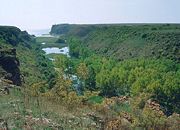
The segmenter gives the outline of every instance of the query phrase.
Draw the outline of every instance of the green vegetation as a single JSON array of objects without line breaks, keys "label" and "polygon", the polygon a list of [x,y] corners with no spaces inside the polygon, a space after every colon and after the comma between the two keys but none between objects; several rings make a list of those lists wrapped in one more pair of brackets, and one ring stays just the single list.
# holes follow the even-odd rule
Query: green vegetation
[{"label": "green vegetation", "polygon": [[[27,84],[25,85],[32,85],[32,84],[37,82],[44,81],[48,83],[46,87],[46,88],[50,88],[54,85],[55,71],[53,66],[51,62],[44,56],[44,52],[41,49],[40,44],[36,44],[35,41],[34,37],[33,37],[26,32],[23,32],[18,29],[19,28],[13,27],[0,26],[0,42],[2,46],[0,47],[4,50],[9,50],[12,48],[14,48],[16,54],[14,54],[14,57],[17,57],[18,61],[20,64],[20,68],[21,74],[18,74],[22,76],[24,78],[20,79]],[[13,38],[13,39],[15,41],[9,40]],[[5,65],[8,67],[8,64]],[[16,75],[18,75],[17,74],[13,74]]]},{"label": "green vegetation", "polygon": [[4,26],[0,26],[0,40],[5,43],[10,44],[13,46],[15,46],[19,44],[20,43],[27,47],[31,47],[29,45],[29,42],[33,41],[32,35],[31,37],[26,31],[22,31],[16,27]]},{"label": "green vegetation", "polygon": [[89,98],[88,101],[88,102],[93,103],[99,103],[99,104],[103,102],[103,98],[100,96],[93,96]]},{"label": "green vegetation", "polygon": [[[180,93],[179,80],[179,65],[178,61],[179,57],[179,52],[178,50],[179,42],[177,34],[179,33],[179,25],[146,25],[138,26],[133,27],[123,26],[115,27],[117,26],[107,28],[103,30],[105,27],[93,31],[83,38],[78,36],[69,38],[68,41],[70,49],[70,53],[72,57],[80,59],[80,61],[75,63],[78,68],[83,61],[87,67],[88,74],[85,81],[80,80],[85,83],[84,87],[85,87],[84,91],[90,90],[91,91],[100,91],[99,95],[107,97],[122,96],[129,96],[132,98],[136,98],[143,93],[150,96],[143,101],[143,97],[141,100],[140,105],[139,103],[140,109],[146,111],[145,104],[149,99],[153,100],[157,102],[161,105],[161,109],[165,114],[170,115],[175,112],[179,114],[179,105],[180,107],[179,98]],[[107,56],[107,51],[114,51],[113,50],[114,48],[119,49],[118,45],[131,47],[135,48],[136,53],[140,53],[128,57],[124,51],[120,55],[124,55],[123,60],[119,62],[119,55],[114,55],[108,58],[103,56]],[[119,41],[119,43],[122,39],[122,43],[117,44],[116,41],[118,40],[112,41],[117,38],[116,30],[123,31],[120,33],[122,37]],[[133,108],[128,108],[126,105],[121,107],[121,105],[115,108],[121,110],[125,109],[129,111]],[[129,33],[133,30],[135,31],[137,28],[140,34],[136,35]],[[103,52],[99,51],[108,45],[107,50]],[[92,103],[96,102],[96,98],[90,98]],[[103,38],[100,43],[98,41],[101,37],[105,37],[103,41]],[[123,43],[128,40],[132,43],[127,44]],[[115,33],[114,38],[113,37],[112,31]],[[151,28],[154,26],[158,29]],[[140,51],[143,47],[144,51]],[[173,47],[176,51],[172,51]],[[138,115],[141,116],[148,116],[146,115]],[[151,43],[147,45],[146,42]],[[153,54],[147,53],[149,51]],[[154,44],[158,41],[157,45]],[[125,34],[124,31],[128,31]],[[125,50],[129,53],[129,50]],[[98,52],[96,49],[97,46]],[[120,29],[124,28],[124,30]],[[131,38],[135,37],[135,39]],[[161,54],[164,52],[165,54]],[[159,50],[157,49],[162,48]]]},{"label": "green vegetation", "polygon": [[93,25],[84,25],[68,24],[62,24],[58,25],[54,25],[52,26],[50,34],[55,35],[62,35],[60,36],[73,35],[84,36],[94,29],[95,26]]},{"label": "green vegetation", "polygon": [[[78,37],[82,44],[86,46],[97,53],[107,57],[111,57],[120,60],[135,58],[142,57],[148,58],[149,57],[162,58],[162,57],[174,60],[179,61],[180,57],[179,45],[180,37],[179,38],[180,30],[180,25],[176,24],[151,24],[145,25],[141,24],[117,25],[119,24],[105,25],[68,25],[67,23],[66,28],[68,28],[68,32],[63,32],[62,26],[65,25],[54,25],[52,28],[51,33],[57,35],[63,33],[66,37],[73,36]],[[78,53],[75,50],[74,53]],[[57,31],[62,31],[61,33]]]},{"label": "green vegetation", "polygon": [[64,40],[60,39],[62,38],[54,37],[37,37],[36,40],[37,43],[41,44],[41,48],[54,47],[56,47],[61,48],[67,46],[67,45]]},{"label": "green vegetation", "polygon": [[[88,127],[94,130],[93,127],[90,126],[94,121],[87,116],[83,116],[84,110],[80,108],[78,109],[78,113],[74,110],[68,111],[65,106],[65,104],[63,104],[54,100],[52,101],[50,100],[46,97],[32,97],[34,96],[28,94],[29,88],[27,92],[26,90],[24,96],[24,91],[22,92],[15,88],[10,90],[10,95],[5,95],[1,96],[0,101],[0,114],[1,122],[3,118],[5,120],[3,121],[8,123],[8,129],[14,130],[29,129],[29,128],[37,130],[44,130],[65,129],[85,129]],[[86,109],[86,112],[91,112],[90,110]]]},{"label": "green vegetation", "polygon": [[[155,25],[76,25],[62,24],[64,25],[54,25],[50,33],[56,35],[62,35],[57,37],[37,37],[36,39],[28,34],[29,40],[23,40],[22,32],[9,30],[8,27],[0,27],[0,64],[0,114],[0,118],[3,118],[5,122],[8,122],[10,129],[22,129],[28,127],[32,129],[85,129],[124,130],[144,129],[151,130],[175,130],[179,129],[180,87],[180,69],[179,56],[180,26],[167,24]],[[20,68],[18,73],[22,75],[23,82],[20,88],[11,84],[10,82],[2,78],[4,74],[8,74],[8,69],[4,68],[3,63],[6,56],[8,60],[15,58],[13,62],[16,68]],[[70,58],[64,55],[54,54],[46,55],[41,49],[45,47],[60,47],[67,46],[67,42],[70,50]],[[11,48],[15,48],[17,52],[13,52]],[[55,59],[50,62],[49,57]],[[12,39],[16,41],[14,45]],[[20,66],[16,63],[19,62]]]},{"label": "green vegetation", "polygon": [[[88,90],[100,91],[100,95],[109,97],[116,96],[133,96],[138,95],[144,92],[146,93],[150,93],[152,98],[160,103],[164,109],[165,113],[170,114],[173,112],[179,113],[179,96],[180,92],[179,81],[179,69],[180,65],[174,61],[166,59],[145,58],[126,60],[119,62],[115,60],[99,56],[92,55],[85,58],[87,56],[80,56],[85,63],[88,69],[88,75],[86,79],[85,85]],[[76,48],[70,49],[72,54],[80,54],[82,48],[84,47],[76,39],[73,43],[71,39],[70,46],[76,45]],[[85,53],[81,53],[81,54],[86,55]],[[84,72],[86,71],[81,71]]]}]

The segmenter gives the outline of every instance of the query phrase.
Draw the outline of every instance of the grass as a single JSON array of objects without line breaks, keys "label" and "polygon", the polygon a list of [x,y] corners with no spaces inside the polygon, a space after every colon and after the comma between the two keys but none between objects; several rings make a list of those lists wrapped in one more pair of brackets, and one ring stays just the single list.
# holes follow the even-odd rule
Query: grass
[{"label": "grass", "polygon": [[103,97],[99,96],[93,96],[89,98],[88,101],[90,103],[95,104],[96,103],[101,104],[103,101]]},{"label": "grass", "polygon": [[36,37],[36,42],[41,43],[46,42],[51,43],[55,43],[58,39],[58,37]]},{"label": "grass", "polygon": [[[39,97],[39,98],[26,95],[25,95],[20,91],[17,89],[13,89],[10,91],[10,95],[1,95],[0,98],[0,118],[6,120],[8,124],[9,129],[20,130],[28,126],[32,128],[30,129],[43,130],[50,130],[59,127],[58,129],[62,128],[66,130],[71,130],[76,129],[83,130],[87,130],[87,128],[92,128],[90,129],[95,130],[91,125],[94,121],[85,114],[90,112],[92,111],[87,108],[78,108],[78,112],[76,109],[67,109],[68,106],[59,102],[55,102],[57,101],[50,100],[44,97]],[[43,123],[44,118],[50,120],[50,123]],[[53,125],[51,124],[57,124],[55,125],[51,126]]]},{"label": "grass", "polygon": [[121,103],[117,104],[117,103],[113,105],[115,106],[112,106],[112,108],[115,112],[119,113],[120,112],[126,112],[131,113],[132,111],[132,109],[129,103]]},{"label": "grass", "polygon": [[[36,37],[36,42],[40,44],[42,45],[41,46],[42,48],[55,47],[61,48],[67,46],[67,44],[65,43],[59,43],[55,42],[60,38],[56,37]],[[44,43],[46,44],[41,44],[43,43]]]},{"label": "grass", "polygon": [[57,54],[53,53],[51,54],[47,54],[46,57],[53,59],[55,59],[57,56],[62,55],[64,54]]}]

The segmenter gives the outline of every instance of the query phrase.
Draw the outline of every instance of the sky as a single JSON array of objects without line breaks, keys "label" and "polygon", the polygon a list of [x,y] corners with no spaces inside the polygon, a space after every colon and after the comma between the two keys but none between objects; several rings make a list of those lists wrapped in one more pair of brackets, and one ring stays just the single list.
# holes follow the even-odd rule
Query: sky
[{"label": "sky", "polygon": [[108,23],[180,23],[180,0],[0,0],[0,25],[9,25],[16,26],[23,30],[33,30],[46,29],[50,28],[54,24],[66,23],[81,24],[85,24]]}]

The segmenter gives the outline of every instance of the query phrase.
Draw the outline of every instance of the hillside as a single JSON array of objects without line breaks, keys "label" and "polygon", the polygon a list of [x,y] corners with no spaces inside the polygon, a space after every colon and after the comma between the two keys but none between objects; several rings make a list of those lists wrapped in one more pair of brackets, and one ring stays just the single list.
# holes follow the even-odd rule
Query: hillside
[{"label": "hillside", "polygon": [[[160,107],[158,110],[162,110],[165,115],[169,116],[175,113],[179,113],[179,92],[180,94],[179,80],[180,42],[180,24],[124,24],[80,25],[61,24],[52,26],[51,35],[59,35],[61,38],[66,39],[69,46],[71,58],[70,64],[74,63],[72,72],[78,75],[81,82],[83,82],[80,86],[83,92],[90,91],[99,92],[98,97],[90,97],[95,101],[100,102],[102,97],[113,99],[116,97],[129,96],[134,102],[138,102],[140,111],[142,112],[146,111],[146,103],[153,100],[154,102],[158,103]],[[129,109],[133,110],[133,102],[129,103],[130,107],[125,109],[126,113]],[[134,116],[136,117],[138,114],[131,111]],[[116,108],[120,111],[123,108]]]},{"label": "hillside", "polygon": [[53,25],[50,32],[51,35],[73,35],[84,36],[86,35],[96,27],[95,25],[84,25],[68,24],[60,24],[58,25]]},{"label": "hillside", "polygon": [[22,84],[21,79],[21,75],[19,66],[20,66],[19,60],[17,57],[17,46],[21,45],[25,47],[25,48],[28,47],[29,49],[30,45],[31,40],[32,42],[32,37],[26,32],[19,29],[15,27],[4,26],[0,26],[0,69],[1,67],[0,76],[1,74],[0,79],[6,79],[10,80],[16,85],[20,85]]},{"label": "hillside", "polygon": [[19,28],[11,26],[0,26],[0,38],[1,42],[3,42],[7,44],[9,44],[13,46],[18,46],[16,45],[21,44],[28,47],[30,46],[29,43],[32,42],[33,39],[31,35],[30,35],[25,31],[21,31]]},{"label": "hillside", "polygon": [[[15,27],[7,27],[1,26],[0,28],[1,32],[0,37],[1,37],[0,42],[0,129],[11,129],[15,130],[24,129],[32,129],[36,130],[49,129],[67,129],[78,128],[76,129],[86,128],[94,122],[88,115],[84,115],[84,109],[78,109],[79,113],[76,112],[75,104],[71,107],[69,109],[67,106],[67,102],[62,102],[59,96],[52,98],[48,96],[48,93],[54,92],[58,87],[56,86],[52,91],[51,89],[55,83],[55,79],[59,80],[55,73],[54,67],[51,61],[46,57],[44,52],[40,49],[44,46],[40,44],[45,40],[41,37],[36,39],[27,33],[27,39],[20,36],[25,33]],[[60,39],[55,38],[54,45],[59,46]],[[86,109],[86,113],[92,110]],[[48,42],[53,39],[47,38]],[[50,46],[53,43],[49,43]],[[99,123],[98,127],[101,125]],[[72,107],[74,108],[71,110]]]},{"label": "hillside", "polygon": [[97,53],[108,57],[112,57],[120,60],[136,58],[141,57],[152,57],[159,58],[163,57],[174,60],[179,61],[180,59],[180,36],[179,38],[180,32],[180,25],[176,24],[171,25],[169,24],[123,24],[93,25],[77,25],[62,24],[58,25],[53,25],[51,30],[51,34],[59,35],[61,34],[78,37],[84,45]]},{"label": "hillside", "polygon": [[[49,82],[50,83],[53,76],[54,69],[53,69],[52,65],[46,57],[45,59],[44,53],[41,49],[37,43],[36,45],[35,37],[30,35],[25,31],[21,31],[19,28],[11,26],[0,26],[0,52],[1,50],[0,57],[0,65],[1,69],[0,74],[3,75],[4,71],[8,74],[13,75],[9,77],[11,78],[6,78],[12,80],[16,85],[22,85],[21,81],[25,82],[25,85],[29,85],[36,82],[44,80]],[[1,76],[0,78],[5,78],[7,77]]]},{"label": "hillside", "polygon": [[[84,130],[88,129],[95,130],[135,130],[149,129],[156,130],[175,130],[179,129],[180,111],[180,91],[179,82],[180,73],[179,54],[179,25],[97,25],[71,25],[65,24],[53,26],[51,33],[56,37],[34,37],[15,27],[0,27],[1,32],[0,37],[0,125],[0,129],[10,129],[55,130],[63,129],[67,130],[76,129]],[[68,54],[51,52],[51,54],[46,54],[42,49],[50,47],[58,47],[59,49],[66,46]]]}]

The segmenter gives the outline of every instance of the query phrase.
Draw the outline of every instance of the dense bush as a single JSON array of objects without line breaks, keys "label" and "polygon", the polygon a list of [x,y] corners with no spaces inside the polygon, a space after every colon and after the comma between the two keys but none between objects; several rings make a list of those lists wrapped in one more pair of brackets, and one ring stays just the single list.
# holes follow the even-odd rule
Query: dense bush
[{"label": "dense bush", "polygon": [[121,62],[110,70],[106,70],[102,69],[98,75],[96,77],[96,83],[100,86],[101,90],[104,95],[112,96],[119,95],[125,95],[129,94],[132,96],[137,95],[143,92],[150,93],[151,93],[156,100],[163,106],[165,111],[170,113],[174,111],[179,112],[178,107],[179,109],[179,99],[180,89],[179,85],[180,83],[178,79],[179,79],[179,65],[174,62],[169,60],[165,60],[161,59],[162,60],[148,59],[141,59],[137,60],[129,60]]},{"label": "dense bush", "polygon": [[[175,24],[173,25],[169,25],[167,26],[166,24],[158,25],[156,24],[150,25],[120,25],[114,24],[116,25],[65,25],[69,27],[68,33],[64,33],[67,37],[70,36],[74,36],[78,37],[82,45],[88,46],[91,50],[96,51],[95,52],[104,56],[111,57],[115,58],[119,60],[130,59],[136,57],[147,57],[152,58],[150,57],[161,58],[167,58],[172,60],[179,61],[180,57],[179,58],[180,55],[178,49],[180,45],[180,36],[179,38],[180,32],[180,26]],[[63,25],[62,25],[57,25],[53,26],[52,31],[54,34],[59,34],[58,31],[61,31],[61,26],[63,27]],[[81,46],[77,46],[72,48],[76,49],[76,55],[79,55],[77,54],[78,48]],[[83,51],[86,52],[87,50]]]},{"label": "dense bush", "polygon": [[55,76],[56,76],[54,67],[51,61],[45,56],[43,51],[37,46],[36,50],[35,48],[36,52],[36,64],[41,73],[42,80],[43,80],[47,81],[48,85],[48,87],[49,89],[53,87],[55,84]]},{"label": "dense bush", "polygon": [[59,38],[56,42],[57,43],[65,43],[65,40]]},{"label": "dense bush", "polygon": [[105,58],[101,56],[96,55],[96,54],[89,50],[91,55],[87,55],[86,53],[80,53],[82,49],[87,50],[89,49],[83,45],[79,40],[75,39],[71,39],[69,43],[70,43],[70,54],[78,58],[83,61],[86,65],[88,69],[88,75],[85,84],[86,89],[91,90],[100,91],[101,96],[107,96],[107,97],[127,95],[130,96],[136,96],[143,92],[146,93],[150,93],[154,99],[158,101],[162,105],[164,110],[166,114],[170,114],[175,111],[179,113],[178,109],[180,104],[179,101],[180,89],[179,85],[180,69],[179,71],[180,65],[176,61],[165,59],[148,58],[144,59],[145,58],[140,58],[125,60],[120,62],[110,58]]},{"label": "dense bush", "polygon": [[19,28],[11,26],[0,26],[0,39],[4,41],[4,42],[13,45],[11,46],[16,46],[20,43],[26,46],[26,47],[30,47],[29,43],[30,44],[33,40],[33,37],[29,35],[26,31],[21,31]]}]

